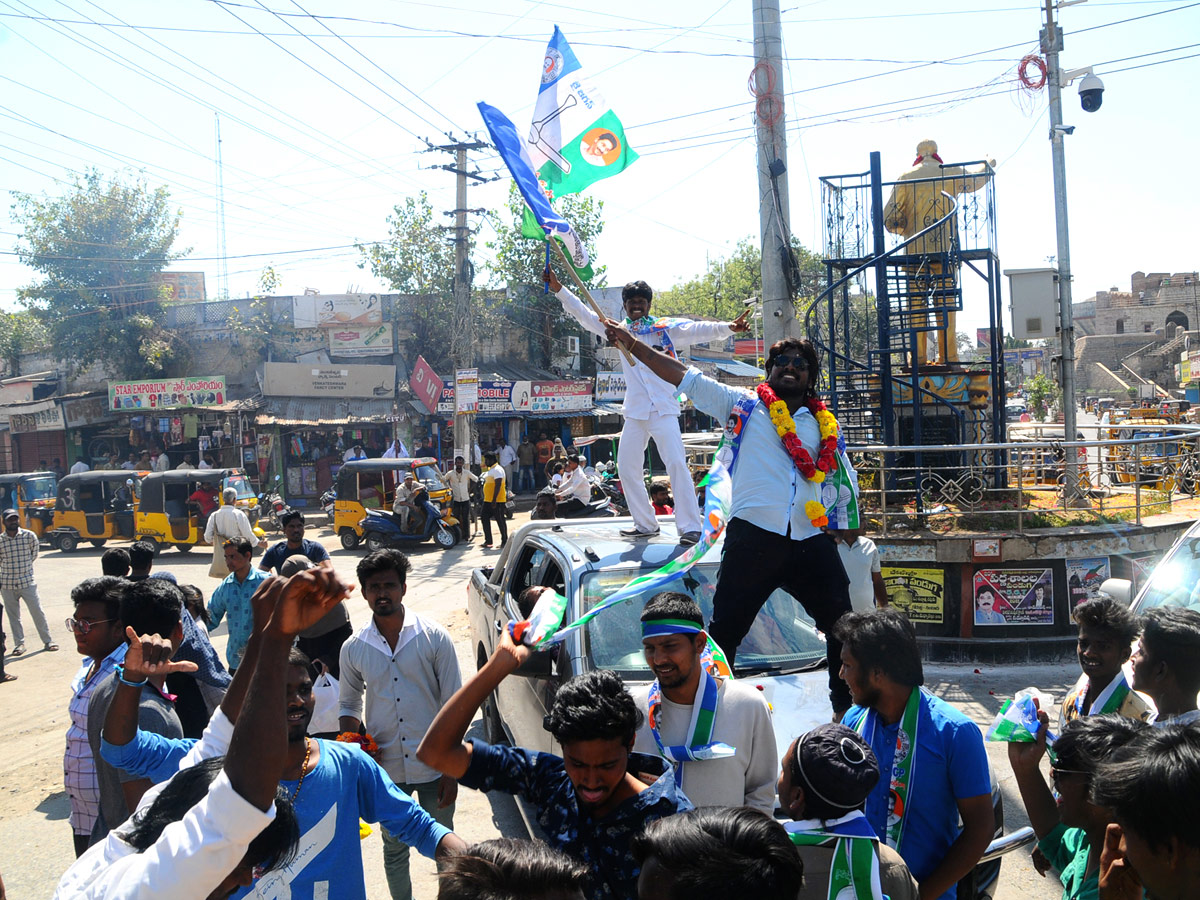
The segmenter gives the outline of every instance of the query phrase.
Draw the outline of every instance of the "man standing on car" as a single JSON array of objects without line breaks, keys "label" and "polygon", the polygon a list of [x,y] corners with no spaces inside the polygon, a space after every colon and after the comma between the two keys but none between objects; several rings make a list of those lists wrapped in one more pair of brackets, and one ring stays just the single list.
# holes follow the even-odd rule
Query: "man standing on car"
[{"label": "man standing on car", "polygon": [[578,454],[572,454],[568,456],[567,471],[563,480],[556,491],[556,499],[560,506],[559,510],[564,516],[568,517],[575,513],[586,512],[591,496],[591,484],[584,473],[580,464],[581,460]]},{"label": "man standing on car", "polygon": [[471,541],[473,537],[470,521],[471,493],[471,483],[480,481],[478,477],[466,467],[464,457],[460,455],[455,457],[453,468],[446,473],[444,477],[451,490],[451,505],[453,516],[458,520],[460,532],[464,541]]},{"label": "man standing on car", "polygon": [[635,698],[647,721],[638,733],[635,750],[662,756],[673,763],[677,786],[698,806],[749,807],[773,814],[778,760],[770,708],[763,694],[746,682],[716,676],[708,649],[701,608],[686,594],[665,591],[651,598],[641,614],[643,653],[656,679],[647,690],[638,689]]},{"label": "man standing on car", "polygon": [[[622,354],[621,364],[626,384],[624,419],[618,451],[618,469],[634,526],[621,532],[630,537],[654,535],[660,531],[642,478],[643,458],[649,441],[652,437],[674,486],[690,485],[691,477],[679,427],[678,381],[672,381],[652,366],[630,364]],[[644,347],[646,353],[675,361],[676,348],[712,341],[750,329],[746,319],[749,309],[732,322],[702,322],[685,319],[655,318],[649,314],[654,291],[643,280],[627,283],[621,291],[626,319],[622,329],[633,343]],[[547,285],[585,329],[604,336],[607,323],[561,284],[548,267],[544,274]],[[680,544],[695,544],[701,537],[702,521],[695,493],[677,488],[676,513]]]},{"label": "man standing on car", "polygon": [[839,619],[833,634],[841,641],[841,676],[847,683],[855,705],[846,712],[843,723],[865,737],[878,761],[882,777],[867,799],[865,813],[877,835],[900,854],[919,884],[924,900],[955,900],[957,883],[976,865],[995,831],[987,756],[980,730],[970,719],[949,704],[922,690],[923,668],[913,625],[903,613],[891,607],[864,613],[850,613]]},{"label": "man standing on car", "polygon": [[[638,361],[668,383],[687,394],[696,408],[726,424],[727,437],[722,450],[731,454],[732,500],[709,633],[733,665],[738,647],[772,592],[781,587],[798,599],[826,637],[831,699],[835,713],[842,713],[850,704],[848,691],[836,674],[841,646],[832,633],[836,620],[851,609],[848,580],[833,538],[821,530],[825,525],[857,527],[857,516],[847,512],[857,501],[857,478],[844,453],[836,451],[838,424],[815,395],[820,366],[812,342],[790,338],[773,344],[766,361],[766,382],[753,394],[720,383],[635,339],[625,327],[609,320],[608,339],[630,350]],[[691,495],[686,479],[674,480],[676,501]],[[685,528],[678,505],[675,511],[680,530]]]}]

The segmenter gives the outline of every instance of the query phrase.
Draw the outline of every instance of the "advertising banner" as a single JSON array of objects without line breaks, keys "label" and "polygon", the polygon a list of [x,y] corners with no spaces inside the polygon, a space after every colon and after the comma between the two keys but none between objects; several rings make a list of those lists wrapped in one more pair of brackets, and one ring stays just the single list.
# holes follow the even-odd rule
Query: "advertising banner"
[{"label": "advertising banner", "polygon": [[1096,598],[1101,584],[1110,577],[1110,565],[1108,556],[1095,558],[1067,559],[1066,564],[1069,604],[1072,611],[1079,603]]},{"label": "advertising banner", "polygon": [[620,372],[597,372],[595,386],[595,400],[615,402],[624,400],[626,389],[626,384],[624,374]]},{"label": "advertising banner", "polygon": [[109,382],[108,408],[114,410],[148,410],[190,407],[208,407],[224,404],[226,396],[225,379],[223,375],[125,382]]},{"label": "advertising banner", "polygon": [[71,428],[83,427],[100,423],[109,420],[110,416],[106,398],[100,394],[96,396],[62,401],[62,407],[66,425]]},{"label": "advertising banner", "polygon": [[9,417],[10,429],[12,433],[25,433],[55,431],[61,431],[65,429],[65,423],[61,407],[51,398],[37,403],[29,404],[11,412]]},{"label": "advertising banner", "polygon": [[479,396],[479,381],[478,368],[456,370],[454,393],[456,414],[474,414],[478,412]]},{"label": "advertising banner", "polygon": [[938,568],[920,567],[882,566],[882,576],[887,589],[890,604],[902,610],[911,621],[935,624],[942,624],[944,620],[944,571]]},{"label": "advertising banner", "polygon": [[347,326],[380,326],[383,322],[382,299],[380,294],[356,294],[292,296],[294,328],[341,328]]},{"label": "advertising banner", "polygon": [[1052,592],[1052,569],[977,569],[974,576],[975,625],[1053,625],[1054,619]]},{"label": "advertising banner", "polygon": [[558,381],[554,382],[531,382],[530,410],[536,412],[573,412],[590,410],[593,405],[591,383],[582,381]]},{"label": "advertising banner", "polygon": [[391,323],[372,326],[350,326],[324,329],[328,336],[329,352],[331,356],[354,357],[391,356],[394,351],[393,329]]},{"label": "advertising banner", "polygon": [[[566,413],[589,410],[593,407],[591,382],[535,382],[523,381],[478,381],[476,411],[480,414],[516,415],[525,412],[561,412]],[[445,381],[437,410],[439,415],[454,415],[454,383]]]},{"label": "advertising banner", "polygon": [[443,391],[443,381],[422,356],[418,357],[410,375],[409,386],[418,401],[425,407],[426,411],[432,414],[437,410],[439,399]]},{"label": "advertising banner", "polygon": [[280,363],[266,362],[264,366],[262,390],[265,396],[321,398],[386,398],[395,396],[395,365],[368,365],[316,366],[298,363]]}]

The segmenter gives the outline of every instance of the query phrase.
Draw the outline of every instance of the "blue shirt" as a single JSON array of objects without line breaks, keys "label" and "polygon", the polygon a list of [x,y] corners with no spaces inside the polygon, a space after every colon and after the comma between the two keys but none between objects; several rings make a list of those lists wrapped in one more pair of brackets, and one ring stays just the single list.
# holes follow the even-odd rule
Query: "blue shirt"
[{"label": "blue shirt", "polygon": [[[740,518],[765,530],[801,541],[820,533],[805,511],[806,502],[815,501],[830,509],[839,504],[838,492],[829,479],[820,484],[809,481],[799,472],[770,419],[766,406],[760,401],[754,406],[744,426],[732,475],[732,498],[730,518]],[[751,392],[721,384],[691,366],[678,388],[689,397],[696,407],[725,425],[738,401]],[[797,436],[804,448],[815,461],[819,454],[820,432],[818,423],[807,407],[801,407],[793,415]],[[852,468],[847,474],[853,484],[857,477]],[[843,453],[838,464],[848,463]]]},{"label": "blue shirt", "polygon": [[[929,876],[943,860],[948,849],[960,834],[957,801],[990,793],[991,785],[986,752],[981,732],[977,725],[949,704],[922,690],[913,771],[909,781],[908,802],[899,852],[918,883]],[[886,836],[891,767],[894,761],[899,722],[884,726],[875,716],[876,726],[865,735],[878,761],[882,777],[866,801],[865,814],[881,840]],[[866,710],[856,704],[845,715],[843,723],[855,730]],[[939,900],[956,899],[956,887],[951,887]]]},{"label": "blue shirt", "polygon": [[244,582],[239,582],[236,575],[231,572],[214,591],[209,603],[210,627],[215,629],[228,612],[229,637],[226,648],[226,657],[230,669],[236,669],[239,665],[253,627],[253,612],[250,600],[263,580],[268,577],[268,573],[252,566]]},{"label": "blue shirt", "polygon": [[317,564],[330,558],[328,551],[319,543],[303,538],[301,549],[294,551],[289,550],[286,541],[279,542],[266,551],[260,559],[259,568],[265,571],[278,570],[289,556],[296,555],[302,555],[308,558],[312,563]]},{"label": "blue shirt", "polygon": [[628,799],[599,821],[580,810],[573,785],[566,774],[562,758],[553,755],[472,740],[472,762],[459,784],[483,791],[496,790],[525,797],[537,809],[537,819],[550,845],[588,865],[592,891],[585,893],[594,900],[636,900],[639,868],[630,851],[632,840],[651,822],[692,808],[691,802],[676,788],[671,767],[660,758],[638,753],[629,754],[629,770],[657,775],[656,781],[637,795]]},{"label": "blue shirt", "polygon": [[[297,858],[286,868],[268,873],[251,887],[234,893],[234,898],[291,896],[295,900],[313,900],[318,896],[366,900],[358,819],[380,824],[392,835],[432,859],[440,840],[450,831],[433,820],[411,797],[399,789],[370,757],[355,746],[320,740],[318,765],[307,774],[297,795],[297,780],[279,783],[293,798],[301,836]],[[166,738],[140,730],[134,740],[121,747],[102,742],[101,756],[132,773],[158,781],[171,777],[196,740]],[[290,881],[290,892],[281,888]]]}]

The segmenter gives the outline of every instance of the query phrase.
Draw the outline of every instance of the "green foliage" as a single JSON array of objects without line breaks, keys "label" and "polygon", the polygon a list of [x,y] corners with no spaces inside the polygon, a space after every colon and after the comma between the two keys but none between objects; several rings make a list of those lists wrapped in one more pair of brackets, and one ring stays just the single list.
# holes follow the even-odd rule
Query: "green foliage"
[{"label": "green foliage", "polygon": [[190,355],[185,340],[163,327],[162,297],[167,293],[156,278],[170,261],[182,255],[171,251],[178,233],[180,213],[171,208],[167,187],[150,188],[143,178],[104,180],[97,170],[78,176],[70,189],[60,198],[14,193],[13,219],[25,229],[16,249],[20,260],[43,275],[42,281],[19,289],[17,298],[36,313],[46,327],[59,359],[80,366],[101,358],[126,379],[164,375],[173,366],[184,366]]},{"label": "green foliage", "polygon": [[31,311],[26,310],[13,313],[0,313],[0,356],[7,365],[7,374],[11,376],[20,374],[19,357],[21,352],[29,350],[39,349],[48,345],[50,340],[49,332],[42,321]]},{"label": "green foliage", "polygon": [[260,359],[265,357],[264,351],[277,328],[270,316],[268,297],[274,294],[282,285],[282,278],[272,266],[266,266],[260,272],[256,295],[245,301],[238,301],[241,305],[234,305],[226,318],[226,325],[234,336],[235,343],[245,351],[258,355]]},{"label": "green foliage", "polygon": [[[504,210],[493,212],[491,218],[496,227],[496,237],[485,245],[494,254],[488,268],[491,284],[495,287],[506,287],[508,298],[502,309],[506,319],[524,330],[530,341],[531,360],[547,367],[553,357],[564,355],[567,336],[584,336],[575,320],[563,312],[561,304],[553,294],[544,293],[542,276],[545,266],[545,242],[524,238],[521,234],[521,221],[524,203],[513,184]],[[593,276],[585,282],[589,289],[601,287],[605,282],[606,267],[598,264],[595,257],[595,241],[603,230],[603,202],[576,193],[555,199],[555,209],[570,222],[587,248],[592,261]],[[552,264],[560,281],[578,294],[578,288],[556,255],[552,254]],[[590,346],[590,341],[581,339],[581,346]]]},{"label": "green foliage", "polygon": [[1044,374],[1038,374],[1025,383],[1029,410],[1032,417],[1039,422],[1044,421],[1051,407],[1056,405],[1060,398],[1060,392],[1056,383]]}]

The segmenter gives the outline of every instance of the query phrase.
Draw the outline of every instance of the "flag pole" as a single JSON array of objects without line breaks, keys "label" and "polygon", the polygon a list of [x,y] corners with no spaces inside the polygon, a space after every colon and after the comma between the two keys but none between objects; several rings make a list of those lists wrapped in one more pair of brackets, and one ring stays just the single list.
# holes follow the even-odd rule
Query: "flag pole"
[{"label": "flag pole", "polygon": [[[609,318],[594,300],[560,245],[558,241],[548,235],[547,240],[552,245],[574,280],[584,298],[602,322]],[[630,366],[635,366],[636,362],[628,349],[618,344],[618,348],[624,356]]]}]

